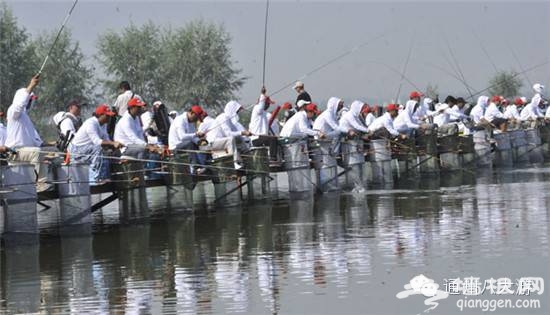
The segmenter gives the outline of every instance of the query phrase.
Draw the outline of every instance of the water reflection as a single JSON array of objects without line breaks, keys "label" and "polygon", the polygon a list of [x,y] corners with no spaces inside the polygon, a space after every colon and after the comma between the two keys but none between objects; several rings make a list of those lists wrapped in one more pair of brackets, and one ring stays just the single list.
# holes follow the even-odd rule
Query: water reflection
[{"label": "water reflection", "polygon": [[[476,185],[466,184],[442,188],[426,179],[419,180],[415,186],[392,190],[368,190],[366,195],[338,192],[317,196],[306,194],[291,194],[286,202],[271,202],[200,211],[195,214],[139,224],[113,227],[89,237],[66,237],[44,240],[40,245],[6,246],[1,251],[0,309],[10,313],[127,313],[131,314],[156,313],[365,313],[381,313],[404,314],[412,311],[392,298],[412,276],[421,272],[443,277],[456,276],[548,276],[550,204],[548,173],[526,172],[488,173],[477,179]],[[494,267],[500,261],[496,275]]]}]

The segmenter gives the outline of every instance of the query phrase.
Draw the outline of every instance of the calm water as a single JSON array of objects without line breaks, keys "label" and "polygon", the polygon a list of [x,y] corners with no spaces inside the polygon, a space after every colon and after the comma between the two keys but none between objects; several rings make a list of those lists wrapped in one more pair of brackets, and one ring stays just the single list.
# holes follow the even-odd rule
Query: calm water
[{"label": "calm water", "polygon": [[[396,296],[413,277],[422,274],[444,287],[444,279],[478,277],[483,281],[490,278],[542,277],[550,283],[550,179],[550,169],[525,169],[465,180],[461,186],[451,177],[404,184],[393,190],[369,189],[365,195],[341,193],[318,197],[294,196],[290,199],[241,207],[204,211],[140,225],[108,227],[84,238],[43,238],[39,246],[15,246],[1,250],[0,312],[4,313],[151,314],[165,313],[332,314],[420,314],[427,308],[421,295],[398,300]],[[542,295],[532,294],[528,297],[540,299],[541,309],[499,309],[495,314],[550,314],[549,286]],[[482,314],[480,309],[460,311],[456,304],[460,296],[449,296],[428,314],[448,314],[453,313]],[[481,298],[491,299],[486,292]],[[502,296],[516,300],[518,296]]]}]

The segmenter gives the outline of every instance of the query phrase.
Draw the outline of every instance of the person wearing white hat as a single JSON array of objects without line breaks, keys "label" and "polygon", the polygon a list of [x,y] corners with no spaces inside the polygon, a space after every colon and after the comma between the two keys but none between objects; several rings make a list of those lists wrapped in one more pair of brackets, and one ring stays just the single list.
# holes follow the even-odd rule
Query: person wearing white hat
[{"label": "person wearing white hat", "polygon": [[298,105],[298,103],[301,99],[302,100],[309,102],[312,102],[311,96],[305,91],[304,87],[304,83],[300,81],[297,81],[294,86],[293,88],[298,94],[296,101],[296,105]]}]

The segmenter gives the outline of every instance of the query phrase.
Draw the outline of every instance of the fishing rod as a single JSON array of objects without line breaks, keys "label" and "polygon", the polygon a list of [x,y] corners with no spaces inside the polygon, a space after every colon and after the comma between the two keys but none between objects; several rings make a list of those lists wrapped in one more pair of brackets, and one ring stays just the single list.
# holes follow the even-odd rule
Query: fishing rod
[{"label": "fishing rod", "polygon": [[472,93],[468,86],[468,84],[466,84],[466,80],[464,75],[459,64],[457,59],[452,50],[449,42],[447,38],[445,36],[445,41],[450,54],[452,59],[454,60],[455,65],[462,80],[465,84],[465,86],[471,97],[472,95]]},{"label": "fishing rod", "polygon": [[492,66],[496,74],[498,71],[498,67],[497,69],[496,65],[488,53],[483,43],[483,42],[475,30],[472,29],[472,33],[475,35],[479,42],[481,48],[485,55],[488,59]]},{"label": "fishing rod", "polygon": [[53,50],[61,34],[73,11],[75,7],[79,0],[75,0],[73,4],[63,22],[54,40],[54,41],[50,47],[48,52],[37,74],[37,76],[41,74],[49,58],[49,57]]},{"label": "fishing rod", "polygon": [[412,53],[412,49],[414,44],[414,40],[415,36],[412,36],[411,38],[411,42],[409,48],[407,56],[403,69],[401,73],[401,78],[399,86],[397,92],[395,100],[396,104],[398,101],[399,97],[402,86],[403,81],[405,73],[407,69],[410,59]]},{"label": "fishing rod", "polygon": [[269,0],[267,0],[266,3],[265,21],[264,34],[264,39],[263,58],[263,63],[262,82],[262,86],[265,87],[265,78],[266,60],[267,40],[268,24],[269,4]]},{"label": "fishing rod", "polygon": [[[523,67],[517,55],[511,45],[509,43],[507,44],[512,53],[513,56],[518,64],[519,67],[521,71],[524,71]],[[530,85],[531,86],[533,86],[533,84],[528,75],[526,74],[528,73],[524,73],[525,78],[526,78]]]}]

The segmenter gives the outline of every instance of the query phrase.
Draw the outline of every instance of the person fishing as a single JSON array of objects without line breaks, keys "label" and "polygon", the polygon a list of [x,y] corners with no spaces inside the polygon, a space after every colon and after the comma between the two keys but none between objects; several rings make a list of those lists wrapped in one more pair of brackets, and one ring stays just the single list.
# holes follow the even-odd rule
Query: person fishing
[{"label": "person fishing", "polygon": [[386,108],[386,112],[379,117],[375,119],[373,123],[368,127],[369,132],[371,136],[371,139],[387,139],[394,138],[407,139],[408,135],[404,133],[400,133],[397,129],[395,129],[393,124],[394,120],[398,115],[399,106],[396,104],[389,104]]},{"label": "person fishing", "polygon": [[484,115],[486,119],[490,122],[490,124],[496,128],[495,133],[503,133],[507,131],[508,125],[508,121],[505,117],[503,113],[499,109],[499,105],[500,107],[503,97],[498,95],[494,95],[491,99]]},{"label": "person fishing", "polygon": [[483,95],[479,96],[476,105],[472,109],[470,113],[470,117],[472,120],[474,125],[472,127],[473,130],[479,130],[484,129],[488,127],[490,123],[485,117],[485,115],[489,99],[488,96]]},{"label": "person fishing", "polygon": [[122,155],[132,158],[136,158],[140,159],[145,157],[146,151],[151,152],[159,151],[155,145],[149,144],[145,141],[144,135],[140,121],[140,117],[146,104],[136,97],[129,99],[127,106],[127,110],[116,124],[114,135],[114,140],[123,144],[124,146],[121,151]]},{"label": "person fishing", "polygon": [[350,128],[346,128],[338,123],[337,117],[337,113],[344,105],[344,101],[336,97],[331,97],[328,101],[326,110],[321,113],[316,119],[313,125],[313,129],[322,133],[326,135],[326,138],[333,139],[339,138],[341,134],[346,134],[351,137],[355,136],[356,132]]},{"label": "person fishing", "polygon": [[92,117],[88,118],[82,125],[76,133],[68,148],[71,163],[84,163],[89,164],[89,179],[92,184],[99,184],[109,179],[109,159],[106,158],[106,148],[120,149],[123,145],[117,141],[112,141],[107,133],[106,127],[111,119],[115,119],[116,113],[110,110],[108,105],[102,104],[97,106]]},{"label": "person fishing", "polygon": [[112,107],[115,109],[118,116],[122,117],[127,111],[128,107],[128,103],[132,98],[136,98],[143,102],[143,98],[132,91],[129,81],[121,81],[118,87],[119,93]]},{"label": "person fishing", "polygon": [[323,132],[314,130],[312,129],[310,121],[314,119],[314,117],[320,113],[317,108],[316,104],[312,103],[302,100],[298,101],[299,111],[294,115],[284,124],[282,129],[280,133],[280,137],[289,138],[295,138],[300,139],[305,138],[309,136],[314,137],[316,136],[322,139],[325,138],[325,134]]},{"label": "person fishing", "polygon": [[[267,91],[264,85],[261,90],[261,94],[257,104],[253,107],[250,118],[249,129],[254,135],[251,138],[253,146],[267,146],[269,149],[270,161],[276,161],[278,156],[278,147],[276,135],[272,128],[273,122],[271,114],[267,111],[271,105],[275,103],[267,94]],[[280,108],[277,108],[275,114],[277,114]]]},{"label": "person fishing", "polygon": [[40,75],[35,75],[30,81],[26,88],[21,88],[16,91],[12,103],[9,107],[7,113],[7,122],[5,146],[14,149],[17,154],[11,156],[9,164],[30,163],[34,165],[37,176],[37,189],[41,191],[49,189],[51,185],[45,183],[47,175],[47,168],[42,165],[46,154],[40,151],[43,142],[28,114],[30,110],[34,108],[37,98],[33,91],[40,81]]},{"label": "person fishing", "polygon": [[407,102],[403,110],[399,112],[393,123],[396,130],[400,132],[400,133],[404,133],[410,136],[414,134],[417,130],[422,129],[427,129],[427,124],[422,124],[422,122],[418,121],[414,115],[420,106],[420,100],[423,95],[422,93],[416,91],[410,92],[410,98]]},{"label": "person fishing", "polygon": [[249,147],[249,141],[248,137],[253,135],[253,133],[243,127],[239,122],[239,114],[245,108],[236,101],[229,101],[224,108],[224,113],[222,113],[216,117],[215,122],[211,128],[205,132],[207,140],[211,149],[215,151],[224,151],[226,153],[234,156],[234,164],[236,169],[241,169],[243,166],[241,158],[241,151],[247,151]]},{"label": "person fishing", "polygon": [[339,125],[345,130],[351,130],[357,133],[361,133],[368,134],[368,127],[364,122],[366,121],[366,117],[370,112],[370,108],[368,104],[362,101],[356,100],[350,105],[350,109],[340,118]]},{"label": "person fishing", "polygon": [[529,103],[524,106],[520,113],[520,117],[522,121],[522,125],[528,128],[532,128],[537,126],[540,120],[544,119],[544,115],[540,109],[539,105],[541,104],[542,100],[542,95],[544,90],[544,86],[538,83],[533,85],[533,87],[535,94]]},{"label": "person fishing", "polygon": [[[459,132],[459,127],[458,122],[460,122],[467,119],[467,116],[463,114],[458,110],[455,109],[457,101],[452,95],[448,95],[444,102],[435,105],[434,119],[434,123],[438,126],[438,136],[455,135]],[[426,100],[431,101],[431,99],[427,98],[424,100],[426,103]]]},{"label": "person fishing", "polygon": [[61,111],[54,115],[52,119],[56,127],[58,134],[58,138],[56,144],[57,149],[61,152],[65,152],[69,144],[73,138],[75,134],[82,125],[81,114],[81,103],[77,100],[73,100],[68,103],[65,111]]},{"label": "person fishing", "polygon": [[[196,124],[204,114],[204,110],[198,105],[194,105],[181,115],[178,115],[170,127],[168,136],[169,150],[177,154],[178,150],[186,151],[187,150],[198,150],[198,145],[201,140],[205,138],[205,134],[197,130]],[[190,159],[192,164],[199,164],[199,160],[196,153],[190,153]],[[205,169],[201,167],[196,167],[202,172]],[[196,170],[192,170],[193,173]]]}]

